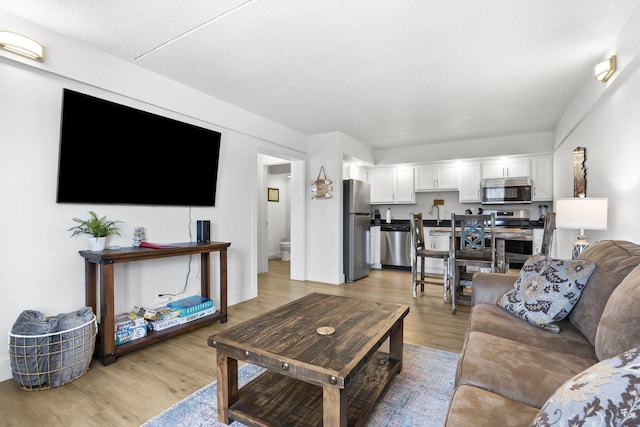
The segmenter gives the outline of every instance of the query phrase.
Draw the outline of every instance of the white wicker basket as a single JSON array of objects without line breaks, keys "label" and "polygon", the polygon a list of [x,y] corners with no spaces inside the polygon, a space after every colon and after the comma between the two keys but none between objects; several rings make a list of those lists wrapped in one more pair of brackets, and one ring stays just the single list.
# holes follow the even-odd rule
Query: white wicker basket
[{"label": "white wicker basket", "polygon": [[97,331],[97,322],[95,314],[92,320],[78,327],[55,333],[39,335],[18,335],[9,333],[9,353],[13,377],[22,389],[30,391],[48,389],[68,383],[78,378],[87,372],[93,356]]}]

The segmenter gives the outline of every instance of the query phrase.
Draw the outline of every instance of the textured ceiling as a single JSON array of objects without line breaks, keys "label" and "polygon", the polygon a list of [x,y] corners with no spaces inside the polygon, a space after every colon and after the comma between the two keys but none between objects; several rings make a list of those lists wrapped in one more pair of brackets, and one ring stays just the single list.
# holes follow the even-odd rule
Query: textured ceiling
[{"label": "textured ceiling", "polygon": [[425,0],[404,1],[374,0],[135,0],[0,0],[1,9],[113,54],[128,61],[307,134],[340,131],[374,148],[405,146],[553,130],[582,83],[592,75],[594,64],[604,58],[612,41],[638,6],[637,0]]}]

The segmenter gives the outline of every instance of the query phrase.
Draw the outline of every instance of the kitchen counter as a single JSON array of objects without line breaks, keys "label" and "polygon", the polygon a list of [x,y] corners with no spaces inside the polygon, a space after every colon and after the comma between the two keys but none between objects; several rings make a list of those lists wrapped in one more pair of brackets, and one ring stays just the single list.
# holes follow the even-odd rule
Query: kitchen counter
[{"label": "kitchen counter", "polygon": [[[533,229],[521,228],[516,228],[496,227],[496,239],[507,240],[532,240],[533,233]],[[451,231],[451,226],[447,227],[442,227],[435,230],[431,230],[429,234],[435,236],[450,235]],[[456,233],[459,233],[460,228],[456,227]]]},{"label": "kitchen counter", "polygon": [[[422,226],[431,228],[436,227],[450,228],[451,224],[451,219],[444,220],[440,220],[439,225],[435,219],[425,219]],[[410,219],[402,220],[404,219],[397,219],[399,220],[394,220],[390,223],[386,223],[383,219],[380,224],[376,224],[374,219],[371,222],[371,226],[398,225],[403,225],[410,226]],[[535,228],[543,229],[543,222],[536,220],[530,220],[529,225],[524,228],[518,228],[518,230],[529,230]]]},{"label": "kitchen counter", "polygon": [[[371,226],[396,226],[394,225],[403,226],[410,226],[410,220],[408,219],[406,220],[394,220],[393,219],[391,223],[387,223],[383,220],[380,224],[376,224],[374,219],[371,222]],[[439,226],[436,220],[432,220],[423,220],[423,227],[450,227],[451,221],[449,220],[441,220]]]}]

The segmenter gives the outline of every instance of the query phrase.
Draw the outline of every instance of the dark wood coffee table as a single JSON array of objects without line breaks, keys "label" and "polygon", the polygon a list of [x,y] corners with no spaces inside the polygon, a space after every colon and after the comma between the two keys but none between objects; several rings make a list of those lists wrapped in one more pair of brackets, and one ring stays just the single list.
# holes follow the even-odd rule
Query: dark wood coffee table
[{"label": "dark wood coffee table", "polygon": [[[409,306],[388,304],[368,300],[313,293],[208,338],[208,344],[217,349],[217,390],[218,420],[228,424],[232,419],[253,426],[321,426],[356,426],[361,424],[372,407],[386,389],[393,376],[401,371],[403,347],[403,320],[409,312]],[[268,369],[242,388],[238,389],[238,360]],[[317,330],[323,327],[335,328],[335,333],[323,336]],[[389,353],[377,351],[388,339]]]}]

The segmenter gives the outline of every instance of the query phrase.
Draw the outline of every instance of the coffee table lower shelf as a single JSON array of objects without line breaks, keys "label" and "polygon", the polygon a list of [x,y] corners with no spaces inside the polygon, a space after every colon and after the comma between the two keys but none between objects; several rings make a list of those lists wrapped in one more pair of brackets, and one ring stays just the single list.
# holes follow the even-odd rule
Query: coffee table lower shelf
[{"label": "coffee table lower shelf", "polygon": [[[323,391],[322,386],[312,384],[270,371],[265,372],[238,390],[238,400],[229,409],[230,418],[250,426],[323,426]],[[375,403],[382,396],[395,374],[400,373],[401,361],[390,360],[387,353],[377,352],[352,380],[347,389],[347,426],[360,426]]]}]

